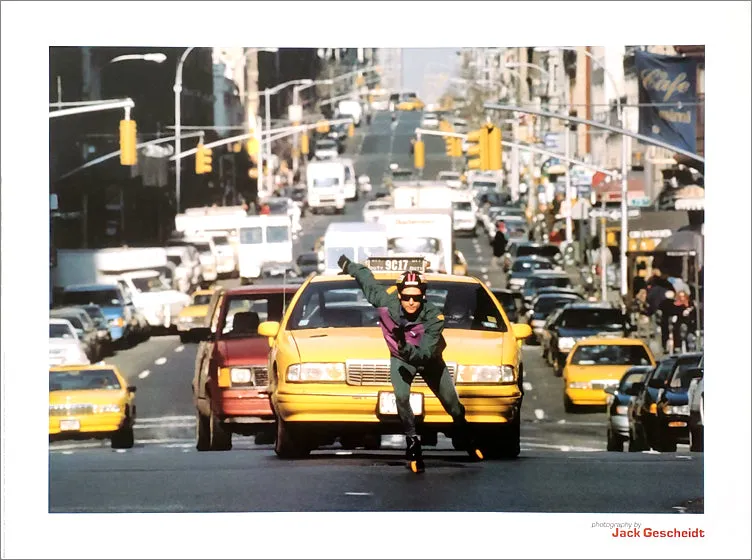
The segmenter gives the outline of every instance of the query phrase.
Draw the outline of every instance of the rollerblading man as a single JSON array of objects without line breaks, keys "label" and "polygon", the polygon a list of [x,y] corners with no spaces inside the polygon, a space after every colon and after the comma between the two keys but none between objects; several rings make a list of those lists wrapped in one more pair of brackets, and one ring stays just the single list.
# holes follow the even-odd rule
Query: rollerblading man
[{"label": "rollerblading man", "polygon": [[404,272],[395,286],[384,287],[376,282],[372,272],[365,266],[351,261],[343,254],[337,263],[345,273],[353,276],[363,291],[367,300],[378,309],[382,332],[390,352],[390,378],[394,391],[398,415],[405,431],[407,446],[406,455],[408,468],[415,473],[424,471],[421,444],[416,430],[414,414],[409,401],[411,384],[418,372],[454,421],[454,435],[473,460],[482,460],[483,456],[465,418],[465,408],[461,403],[442,355],[446,345],[442,332],[444,327],[444,317],[441,310],[426,300],[426,283],[421,273],[414,271]]}]

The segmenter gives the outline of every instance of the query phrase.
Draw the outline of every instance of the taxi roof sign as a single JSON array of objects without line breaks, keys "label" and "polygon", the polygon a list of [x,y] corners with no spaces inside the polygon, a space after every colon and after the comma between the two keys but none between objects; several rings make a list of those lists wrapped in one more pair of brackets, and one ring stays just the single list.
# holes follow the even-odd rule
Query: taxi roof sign
[{"label": "taxi roof sign", "polygon": [[372,272],[403,272],[409,270],[414,270],[425,274],[429,262],[424,257],[418,256],[410,257],[405,256],[401,257],[368,257],[365,264]]}]

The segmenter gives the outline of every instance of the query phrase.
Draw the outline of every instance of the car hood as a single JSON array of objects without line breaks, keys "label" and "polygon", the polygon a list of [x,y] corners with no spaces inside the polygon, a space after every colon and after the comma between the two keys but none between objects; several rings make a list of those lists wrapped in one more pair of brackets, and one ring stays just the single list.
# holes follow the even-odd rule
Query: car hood
[{"label": "car hood", "polygon": [[569,381],[583,381],[607,379],[619,381],[623,375],[633,365],[587,365],[583,366],[575,365],[569,365],[565,367],[564,377]]},{"label": "car hood", "polygon": [[241,338],[221,340],[216,343],[217,352],[219,355],[220,366],[268,365],[269,343],[267,337],[248,337],[246,338]]},{"label": "car hood", "polygon": [[[290,331],[291,336],[297,346],[301,362],[343,362],[350,359],[388,360],[390,355],[380,327],[366,327],[364,328],[341,328],[301,330]],[[465,364],[490,364],[515,363],[518,350],[514,336],[510,332],[504,333],[448,329],[443,332],[447,345],[443,353],[444,361]]]},{"label": "car hood", "polygon": [[49,394],[49,404],[54,405],[77,404],[114,404],[121,403],[127,398],[127,394],[126,390],[95,389],[91,390],[59,391],[51,391]]}]

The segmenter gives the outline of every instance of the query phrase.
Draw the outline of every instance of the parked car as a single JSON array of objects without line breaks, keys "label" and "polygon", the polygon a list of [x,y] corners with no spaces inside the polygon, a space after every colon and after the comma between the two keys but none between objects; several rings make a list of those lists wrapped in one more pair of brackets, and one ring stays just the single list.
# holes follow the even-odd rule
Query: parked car
[{"label": "parked car", "polygon": [[528,277],[537,271],[550,270],[552,271],[554,268],[553,264],[547,259],[537,256],[525,256],[517,259],[512,266],[510,272],[507,276],[507,289],[520,291],[524,285]]},{"label": "parked car", "polygon": [[548,260],[554,265],[560,265],[563,258],[558,246],[550,244],[544,244],[528,242],[518,242],[509,244],[507,252],[504,256],[503,263],[504,272],[508,271],[517,259],[524,256],[535,256]]},{"label": "parked car", "polygon": [[689,429],[690,451],[704,451],[704,355],[695,371],[691,374],[693,378],[688,389],[689,413]]},{"label": "parked car", "polygon": [[634,383],[643,381],[646,375],[652,370],[654,366],[633,366],[625,372],[620,381],[618,386],[610,386],[606,388],[607,398],[607,451],[623,451],[625,441],[629,441],[629,423],[627,414],[630,402],[635,398],[630,391]]},{"label": "parked car", "polygon": [[137,316],[137,311],[128,293],[118,283],[112,284],[87,284],[75,285],[66,287],[62,294],[61,302],[63,306],[88,305],[98,305],[106,317],[111,338],[114,343],[123,347],[129,347],[146,334],[142,329]]},{"label": "parked car", "polygon": [[50,310],[50,317],[68,320],[74,328],[90,361],[94,362],[98,361],[101,354],[101,346],[95,325],[90,317],[82,308],[76,307],[66,307]]},{"label": "parked car", "polygon": [[76,331],[70,321],[66,319],[56,318],[49,318],[49,339],[48,343],[49,353],[49,367],[76,364],[89,364],[90,361]]},{"label": "parked car", "polygon": [[535,272],[527,278],[521,290],[525,305],[529,305],[538,293],[539,288],[552,286],[566,288],[572,288],[572,283],[567,273],[560,271],[539,270]]},{"label": "parked car", "polygon": [[102,357],[106,357],[112,355],[113,351],[113,341],[108,326],[108,321],[100,307],[97,305],[85,305],[80,307],[82,307],[92,319],[96,328],[102,351]]}]

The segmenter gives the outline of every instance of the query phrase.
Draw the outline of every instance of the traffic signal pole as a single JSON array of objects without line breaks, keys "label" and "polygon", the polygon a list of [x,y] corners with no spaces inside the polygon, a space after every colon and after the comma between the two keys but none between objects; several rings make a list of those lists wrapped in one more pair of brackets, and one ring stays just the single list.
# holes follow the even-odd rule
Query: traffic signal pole
[{"label": "traffic signal pole", "polygon": [[53,111],[49,111],[49,119],[85,113],[119,109],[125,109],[126,120],[130,120],[130,109],[136,105],[131,98],[108,102],[97,103],[65,109]]}]

